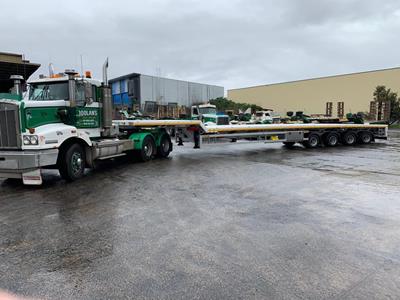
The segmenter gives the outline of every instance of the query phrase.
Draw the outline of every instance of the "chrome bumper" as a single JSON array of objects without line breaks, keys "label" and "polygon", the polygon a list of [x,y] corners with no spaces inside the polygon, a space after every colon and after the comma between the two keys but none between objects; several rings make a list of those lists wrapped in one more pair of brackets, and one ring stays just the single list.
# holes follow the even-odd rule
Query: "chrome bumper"
[{"label": "chrome bumper", "polygon": [[55,165],[57,162],[58,153],[58,149],[48,149],[50,150],[28,151],[4,151],[0,150],[0,178],[22,178],[23,174],[39,169],[45,166]]}]

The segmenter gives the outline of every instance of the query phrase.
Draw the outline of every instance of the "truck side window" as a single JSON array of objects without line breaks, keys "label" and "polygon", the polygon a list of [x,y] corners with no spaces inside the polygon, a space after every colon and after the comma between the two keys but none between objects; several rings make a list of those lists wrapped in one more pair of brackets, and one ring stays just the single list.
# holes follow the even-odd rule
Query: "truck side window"
[{"label": "truck side window", "polygon": [[84,106],[85,104],[85,87],[83,82],[77,81],[76,84],[76,92],[75,94],[77,106]]}]

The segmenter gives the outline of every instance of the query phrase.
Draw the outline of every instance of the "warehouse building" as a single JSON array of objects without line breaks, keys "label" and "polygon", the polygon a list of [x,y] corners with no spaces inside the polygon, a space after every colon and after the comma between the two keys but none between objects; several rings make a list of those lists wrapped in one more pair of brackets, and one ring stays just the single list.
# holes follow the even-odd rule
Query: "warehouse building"
[{"label": "warehouse building", "polygon": [[377,103],[373,101],[373,92],[378,85],[383,85],[395,92],[400,92],[400,68],[391,68],[364,72],[340,75],[289,82],[243,88],[228,90],[228,98],[237,102],[245,102],[258,105],[266,108],[270,108],[283,115],[290,111],[302,111],[307,114],[316,114],[337,117],[342,117],[348,112],[354,113],[361,112],[370,114],[372,119],[377,119],[378,115],[387,120],[388,108],[384,103]]},{"label": "warehouse building", "polygon": [[189,108],[194,104],[204,103],[212,99],[224,96],[224,88],[219,86],[196,83],[153,76],[145,75],[137,73],[133,73],[110,80],[113,101],[116,109],[124,108],[130,110],[140,110],[147,114],[157,115],[157,117],[170,116],[176,117],[180,114],[186,114]]},{"label": "warehouse building", "polygon": [[21,75],[26,81],[40,66],[40,64],[31,63],[27,60],[24,59],[23,55],[19,54],[0,52],[0,93],[8,93],[13,85],[13,81],[9,79],[11,75]]}]

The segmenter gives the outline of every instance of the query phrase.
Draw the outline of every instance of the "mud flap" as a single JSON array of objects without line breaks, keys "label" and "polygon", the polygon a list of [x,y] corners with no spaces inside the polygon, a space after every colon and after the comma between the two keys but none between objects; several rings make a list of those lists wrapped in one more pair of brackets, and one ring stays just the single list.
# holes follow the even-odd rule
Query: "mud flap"
[{"label": "mud flap", "polygon": [[42,183],[41,169],[36,169],[36,170],[30,171],[22,174],[22,176],[23,184],[28,185],[41,185]]}]

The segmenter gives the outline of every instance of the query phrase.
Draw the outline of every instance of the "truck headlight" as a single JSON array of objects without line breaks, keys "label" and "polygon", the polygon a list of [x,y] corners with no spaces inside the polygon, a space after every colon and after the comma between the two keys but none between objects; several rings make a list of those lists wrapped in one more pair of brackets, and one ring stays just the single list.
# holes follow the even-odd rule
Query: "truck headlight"
[{"label": "truck headlight", "polygon": [[39,140],[37,135],[32,135],[31,137],[30,135],[30,140],[32,145],[38,145],[38,140]]},{"label": "truck headlight", "polygon": [[37,135],[27,135],[23,136],[23,144],[26,145],[38,145],[38,142],[39,140]]}]

